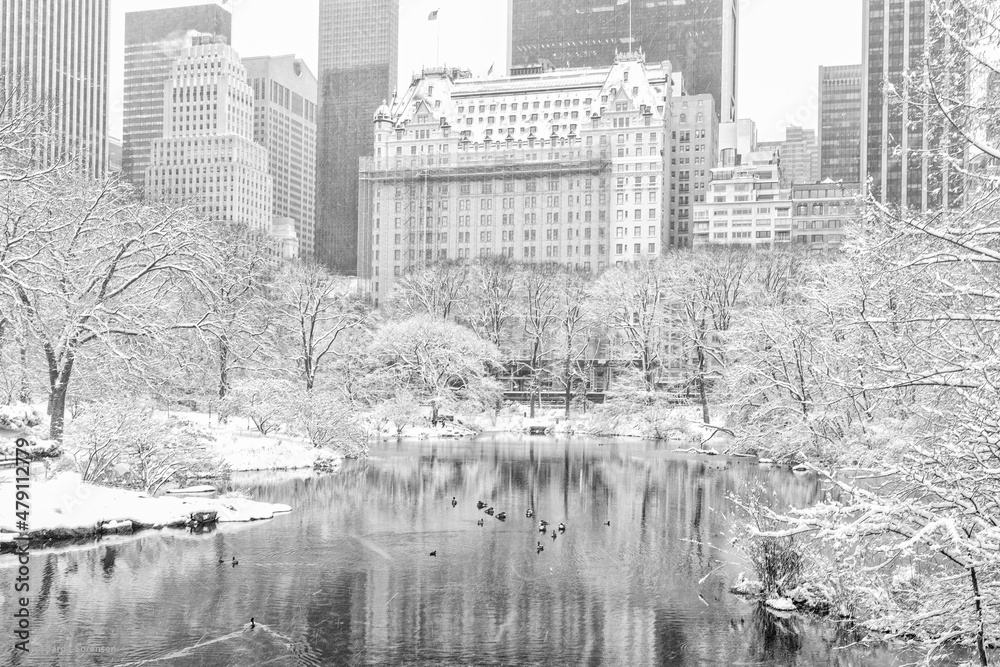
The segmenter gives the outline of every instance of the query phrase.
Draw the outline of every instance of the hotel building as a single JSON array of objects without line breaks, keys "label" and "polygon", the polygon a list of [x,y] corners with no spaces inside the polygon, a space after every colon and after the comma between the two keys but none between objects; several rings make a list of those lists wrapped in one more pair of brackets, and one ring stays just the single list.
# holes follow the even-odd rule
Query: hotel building
[{"label": "hotel building", "polygon": [[360,179],[359,277],[377,302],[391,292],[393,284],[411,268],[438,261],[496,254],[527,262],[556,262],[584,270],[599,271],[611,265],[657,257],[669,243],[666,193],[670,192],[671,82],[670,63],[647,65],[642,54],[620,54],[610,67],[570,69],[479,81],[456,69],[424,70],[394,105],[382,104],[373,115],[374,155],[362,160]]}]

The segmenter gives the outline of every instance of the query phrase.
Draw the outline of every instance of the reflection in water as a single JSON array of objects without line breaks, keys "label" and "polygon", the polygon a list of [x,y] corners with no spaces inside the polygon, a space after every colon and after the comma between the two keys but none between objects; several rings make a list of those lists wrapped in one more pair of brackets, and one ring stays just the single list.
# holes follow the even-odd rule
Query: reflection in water
[{"label": "reflection in water", "polygon": [[[748,493],[760,481],[785,504],[814,503],[820,492],[814,478],[723,459],[688,459],[653,444],[538,440],[481,441],[392,443],[374,449],[368,462],[348,462],[336,476],[285,478],[273,474],[242,477],[233,483],[258,498],[291,504],[294,512],[257,525],[224,525],[208,533],[154,532],[137,540],[34,556],[32,566],[38,593],[32,609],[32,660],[16,664],[92,665],[380,665],[384,664],[709,665],[896,665],[891,655],[833,648],[843,641],[832,625],[798,617],[781,618],[727,593],[728,585],[745,566],[731,548],[732,496]],[[11,577],[2,576],[0,614],[13,608]],[[539,519],[567,526],[554,540],[537,532]],[[477,499],[510,515],[501,522],[476,509]],[[252,615],[259,624],[253,631],[245,627]],[[6,574],[13,562],[4,560],[0,572]]]}]

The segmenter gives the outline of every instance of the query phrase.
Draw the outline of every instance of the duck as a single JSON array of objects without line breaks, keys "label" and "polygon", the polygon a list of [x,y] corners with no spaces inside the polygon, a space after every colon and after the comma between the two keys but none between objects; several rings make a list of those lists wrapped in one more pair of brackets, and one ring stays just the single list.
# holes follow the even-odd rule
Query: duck
[{"label": "duck", "polygon": [[506,516],[506,512],[500,511],[502,512],[497,513],[495,517],[496,518],[502,521],[506,519],[507,515]]},{"label": "duck", "polygon": [[544,550],[544,546],[539,542],[537,542],[536,551],[536,553],[539,553]]},{"label": "duck", "polygon": [[485,513],[492,516],[494,513],[494,508],[492,507],[490,507],[485,510]]},{"label": "duck", "polygon": [[605,526],[610,526],[611,524],[610,520],[609,520],[604,523]]},{"label": "duck", "polygon": [[565,532],[565,526],[564,524],[560,522],[558,525],[558,529],[560,533]]},{"label": "duck", "polygon": [[484,526],[484,521],[483,519],[480,519],[477,521],[477,525],[481,527]]},{"label": "duck", "polygon": [[453,508],[454,507],[457,506],[457,501],[456,497],[453,496],[451,503]]},{"label": "duck", "polygon": [[251,617],[250,624],[250,629],[254,629],[255,628],[255,624],[254,617]]},{"label": "duck", "polygon": [[557,537],[557,533],[556,530],[553,530],[551,536],[551,537],[554,541]]},{"label": "duck", "polygon": [[482,501],[477,501],[477,509],[483,509],[485,506],[486,508],[486,503]]},{"label": "duck", "polygon": [[526,517],[530,518],[533,517],[533,510],[530,508],[529,507],[526,511]]},{"label": "duck", "polygon": [[231,563],[234,567],[239,564],[239,561],[235,558],[237,557],[233,556],[232,559]]},{"label": "duck", "polygon": [[437,555],[437,553],[435,549],[434,551],[430,552],[429,556],[430,555],[432,557],[436,557]]},{"label": "duck", "polygon": [[226,563],[225,562],[224,558],[219,558],[218,561],[219,565],[220,564]]}]

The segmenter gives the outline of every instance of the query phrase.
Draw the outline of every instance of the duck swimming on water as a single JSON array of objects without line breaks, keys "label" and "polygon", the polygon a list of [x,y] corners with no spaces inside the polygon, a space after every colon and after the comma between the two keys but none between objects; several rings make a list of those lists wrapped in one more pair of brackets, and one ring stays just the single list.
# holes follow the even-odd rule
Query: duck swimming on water
[{"label": "duck swimming on water", "polygon": [[239,561],[235,558],[237,557],[233,556],[232,559],[231,563],[234,567],[239,564]]},{"label": "duck swimming on water", "polygon": [[506,516],[506,512],[500,511],[502,512],[497,513],[495,517],[496,518],[502,521],[506,519],[507,515]]},{"label": "duck swimming on water", "polygon": [[453,496],[451,503],[454,508],[457,504],[457,501],[456,497]]},{"label": "duck swimming on water", "polygon": [[533,517],[533,510],[530,508],[529,507],[526,511],[526,517],[530,518]]},{"label": "duck swimming on water", "polygon": [[477,525],[481,527],[484,525],[484,521],[483,519],[479,519],[477,522]]},{"label": "duck swimming on water", "polygon": [[560,522],[558,525],[558,529],[560,533],[565,532],[565,526],[564,524]]},{"label": "duck swimming on water", "polygon": [[486,503],[482,501],[477,501],[477,509],[483,509],[485,506],[486,508]]},{"label": "duck swimming on water", "polygon": [[551,536],[551,537],[554,541],[557,537],[557,533],[556,530],[553,530]]},{"label": "duck swimming on water", "polygon": [[489,508],[485,510],[485,513],[492,516],[494,513],[494,509],[493,507],[489,507]]},{"label": "duck swimming on water", "polygon": [[251,617],[250,624],[250,629],[254,629],[255,627],[254,617]]},{"label": "duck swimming on water", "polygon": [[537,541],[536,552],[537,553],[539,553],[544,550],[544,548],[539,541],[538,543]]}]

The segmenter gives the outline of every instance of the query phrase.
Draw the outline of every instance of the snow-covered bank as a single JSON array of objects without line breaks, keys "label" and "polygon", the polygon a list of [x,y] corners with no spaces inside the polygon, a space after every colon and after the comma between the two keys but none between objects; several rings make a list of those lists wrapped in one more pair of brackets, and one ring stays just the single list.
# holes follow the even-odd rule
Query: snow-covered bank
[{"label": "snow-covered bank", "polygon": [[[29,491],[28,538],[34,541],[42,541],[93,536],[101,534],[149,528],[182,527],[192,522],[192,517],[211,518],[220,522],[243,522],[274,518],[274,514],[292,511],[288,505],[264,503],[236,497],[208,498],[164,496],[152,497],[140,492],[94,485],[82,482],[79,473],[65,472],[50,480],[32,480]],[[15,484],[12,478],[0,480],[0,528],[8,542],[18,529],[15,511]]]},{"label": "snow-covered bank", "polygon": [[168,413],[157,412],[156,417],[162,419],[171,417],[195,424],[205,429],[212,436],[212,447],[215,454],[229,470],[233,472],[314,468],[328,469],[337,466],[343,458],[339,453],[315,447],[302,438],[282,433],[261,434],[254,428],[245,427],[244,418],[232,417],[225,423],[219,423],[217,416],[199,412],[172,411]]}]

